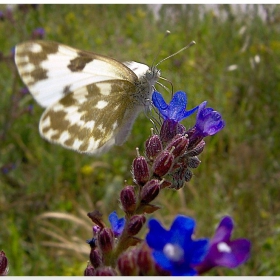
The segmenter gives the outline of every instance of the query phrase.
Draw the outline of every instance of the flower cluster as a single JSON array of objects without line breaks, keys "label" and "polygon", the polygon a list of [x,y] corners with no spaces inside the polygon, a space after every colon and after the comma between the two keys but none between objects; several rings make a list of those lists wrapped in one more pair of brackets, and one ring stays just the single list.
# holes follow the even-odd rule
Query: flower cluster
[{"label": "flower cluster", "polygon": [[[93,228],[93,238],[88,240],[91,250],[89,258],[90,262],[85,271],[84,275],[121,275],[126,276],[149,275],[156,275],[160,276],[167,275],[200,275],[216,266],[222,266],[233,268],[243,263],[248,259],[250,250],[250,242],[245,239],[230,241],[230,236],[233,229],[233,220],[229,217],[223,218],[213,238],[193,239],[195,222],[192,218],[178,215],[169,230],[165,230],[157,220],[151,219],[148,224],[149,230],[145,241],[136,236],[143,227],[146,221],[146,215],[158,211],[159,207],[151,203],[164,188],[180,189],[192,176],[191,169],[199,167],[200,161],[197,156],[202,153],[205,146],[204,137],[216,134],[224,127],[225,123],[220,114],[211,108],[206,108],[206,101],[186,112],[187,100],[186,94],[180,91],[175,93],[169,105],[164,100],[160,93],[155,91],[152,98],[153,104],[157,109],[163,120],[158,134],[152,134],[145,143],[144,156],[140,155],[137,147],[137,155],[132,164],[132,174],[135,185],[127,185],[121,190],[119,199],[121,208],[125,212],[125,217],[119,218],[115,210],[109,216],[110,228],[106,227],[100,213],[96,211],[87,214],[95,224]],[[179,122],[197,111],[196,124],[188,130]]]}]

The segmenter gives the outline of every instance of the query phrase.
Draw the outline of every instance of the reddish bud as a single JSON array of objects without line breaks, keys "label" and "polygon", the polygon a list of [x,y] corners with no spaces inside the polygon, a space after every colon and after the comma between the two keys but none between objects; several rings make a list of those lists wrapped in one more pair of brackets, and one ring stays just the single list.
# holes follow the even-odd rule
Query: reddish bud
[{"label": "reddish bud", "polygon": [[134,236],[135,235],[139,232],[146,221],[146,220],[145,216],[141,215],[136,215],[130,218],[127,228],[127,231],[128,235]]},{"label": "reddish bud", "polygon": [[94,268],[91,264],[88,264],[87,267],[84,272],[84,276],[94,276],[95,269]]},{"label": "reddish bud", "polygon": [[149,276],[153,276],[154,274],[154,266],[155,264],[153,259],[151,249],[146,245],[148,244],[144,243],[143,244],[139,250],[137,256],[137,264],[139,268],[142,275]]},{"label": "reddish bud", "polygon": [[174,147],[173,154],[175,158],[183,155],[185,152],[187,148],[189,141],[187,137],[186,139],[186,136],[179,134],[177,134],[169,143],[166,148],[166,150],[170,151],[172,147]]},{"label": "reddish bud", "polygon": [[204,149],[205,145],[206,144],[204,140],[203,140],[201,141],[200,141],[197,145],[187,152],[188,156],[196,156],[202,153]]},{"label": "reddish bud", "polygon": [[173,164],[174,160],[174,156],[172,153],[174,148],[170,148],[172,149],[169,151],[165,150],[160,153],[155,160],[153,166],[153,170],[154,174],[160,177],[166,175],[171,168]]},{"label": "reddish bud", "polygon": [[117,276],[117,272],[111,267],[100,267],[96,269],[94,273],[94,276]]},{"label": "reddish bud", "polygon": [[150,202],[156,198],[156,197],[159,193],[161,187],[160,185],[160,181],[155,179],[152,180],[146,183],[143,187],[141,191],[141,202],[146,203],[146,204]]},{"label": "reddish bud", "polygon": [[170,141],[175,135],[180,134],[184,134],[186,130],[184,126],[177,122],[177,121],[169,119],[165,119],[161,128],[160,135],[162,142],[166,143]]},{"label": "reddish bud", "polygon": [[[133,161],[132,167],[133,177],[135,182],[140,185],[144,185],[149,179],[150,175],[149,174],[149,169],[147,161],[145,158],[145,157],[138,155]],[[139,155],[139,152],[137,148],[137,152]]]},{"label": "reddish bud", "polygon": [[98,245],[100,249],[103,253],[106,253],[112,251],[114,244],[114,235],[113,231],[109,228],[102,228],[98,234],[97,241],[98,239]]},{"label": "reddish bud", "polygon": [[8,260],[4,252],[5,251],[0,251],[0,276],[4,276],[7,275],[9,269],[8,268]]},{"label": "reddish bud", "polygon": [[94,223],[100,227],[101,228],[105,227],[105,225],[102,220],[102,214],[97,210],[92,211],[94,212],[89,212],[87,215],[93,222]]},{"label": "reddish bud", "polygon": [[133,186],[127,186],[123,188],[120,194],[120,200],[123,208],[125,212],[133,212],[136,208],[136,197],[135,193],[134,188]]},{"label": "reddish bud", "polygon": [[98,248],[92,248],[89,256],[90,261],[93,267],[96,268],[100,266],[103,262],[102,261],[102,257],[100,252]]},{"label": "reddish bud", "polygon": [[118,263],[117,261],[118,268],[122,276],[138,276],[138,268],[136,262],[136,258],[137,254],[136,253],[137,251],[134,247],[134,249],[127,251],[125,251],[118,259]]},{"label": "reddish bud", "polygon": [[158,135],[153,135],[145,142],[146,154],[149,159],[152,160],[161,152],[163,148],[162,145],[160,138]]}]

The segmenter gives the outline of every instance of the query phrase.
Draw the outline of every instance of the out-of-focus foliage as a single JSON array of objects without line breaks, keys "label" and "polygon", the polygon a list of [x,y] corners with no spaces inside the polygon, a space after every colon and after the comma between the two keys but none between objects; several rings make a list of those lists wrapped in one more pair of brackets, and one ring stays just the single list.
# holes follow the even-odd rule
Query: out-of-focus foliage
[{"label": "out-of-focus foliage", "polygon": [[[105,215],[118,208],[117,195],[125,182],[131,183],[130,168],[136,146],[143,152],[143,142],[149,135],[152,124],[143,113],[137,120],[127,143],[97,158],[82,155],[48,143],[39,137],[38,123],[42,110],[30,96],[22,91],[23,84],[17,74],[12,57],[12,49],[18,43],[32,38],[32,31],[41,26],[45,31],[45,40],[53,40],[79,48],[110,56],[122,61],[133,60],[150,65],[177,51],[194,39],[196,45],[159,65],[163,77],[172,82],[175,91],[188,91],[189,109],[207,99],[209,105],[222,113],[227,125],[220,133],[208,140],[204,153],[201,157],[202,163],[189,183],[179,192],[165,190],[158,199],[158,203],[164,208],[156,213],[168,225],[177,213],[189,215],[197,219],[197,236],[212,236],[220,217],[226,214],[231,215],[236,223],[235,236],[251,239],[253,248],[252,256],[246,264],[236,270],[218,269],[212,271],[210,275],[280,275],[280,184],[279,160],[280,154],[280,132],[279,128],[280,106],[280,5],[63,5],[0,5],[0,111],[0,214],[2,225],[0,233],[0,249],[4,250],[9,260],[10,275],[82,275],[88,257],[82,241],[91,238],[91,223],[85,213],[97,208]],[[68,217],[39,215],[50,211],[68,213]],[[192,117],[183,123],[191,127],[196,120]],[[171,35],[163,41],[164,33],[167,29],[172,31]],[[169,93],[158,87],[167,97]],[[169,88],[171,84],[162,82]]]}]

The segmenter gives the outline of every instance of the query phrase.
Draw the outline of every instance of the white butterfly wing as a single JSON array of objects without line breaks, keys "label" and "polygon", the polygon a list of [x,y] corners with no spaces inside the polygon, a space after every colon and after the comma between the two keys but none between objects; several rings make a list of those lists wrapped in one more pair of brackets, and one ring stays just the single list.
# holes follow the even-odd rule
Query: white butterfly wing
[{"label": "white butterfly wing", "polygon": [[121,145],[126,139],[131,129],[133,123],[139,112],[149,104],[154,85],[159,76],[159,72],[154,67],[152,72],[148,66],[140,63],[132,62],[122,63],[108,57],[76,49],[55,42],[31,41],[20,44],[16,47],[15,60],[19,74],[35,99],[40,105],[47,108],[40,119],[39,130],[43,138],[66,147],[83,153],[98,154],[108,150],[114,144]]},{"label": "white butterfly wing", "polygon": [[[112,80],[95,83],[82,87],[69,94],[48,108],[41,117],[39,128],[41,135],[49,141],[60,144],[67,148],[76,150],[82,153],[95,154],[99,154],[106,151],[114,144],[121,145],[126,139],[131,129],[132,124],[143,106],[135,104],[132,95],[136,90],[134,85],[126,81]],[[104,87],[114,89],[109,96],[102,94]]]},{"label": "white butterfly wing", "polygon": [[29,41],[16,46],[15,57],[15,61],[20,75],[35,99],[42,107],[47,107],[64,97],[66,94],[86,85],[101,81],[116,79],[127,80],[133,83],[138,79],[134,73],[128,69],[121,63],[111,58],[89,52],[83,51],[53,42],[37,41]]}]

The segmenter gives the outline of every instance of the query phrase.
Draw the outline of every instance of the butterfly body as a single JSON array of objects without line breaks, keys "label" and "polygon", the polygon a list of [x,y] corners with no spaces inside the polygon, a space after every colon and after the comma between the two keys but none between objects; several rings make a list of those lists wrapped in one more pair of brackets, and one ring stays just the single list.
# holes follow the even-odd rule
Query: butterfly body
[{"label": "butterfly body", "polygon": [[156,68],[133,62],[127,62],[123,63],[108,57],[90,52],[78,50],[55,42],[37,41],[31,41],[16,45],[15,60],[20,76],[37,102],[46,109],[40,120],[39,129],[41,136],[51,142],[57,143],[65,147],[82,153],[97,154],[107,151],[114,144],[121,145],[126,139],[136,118],[140,111],[149,109],[151,102],[151,96],[160,74]]}]

